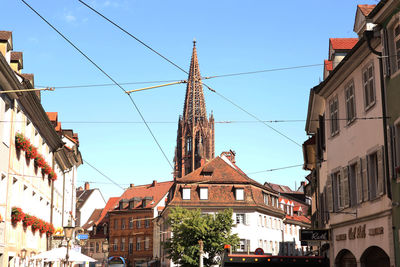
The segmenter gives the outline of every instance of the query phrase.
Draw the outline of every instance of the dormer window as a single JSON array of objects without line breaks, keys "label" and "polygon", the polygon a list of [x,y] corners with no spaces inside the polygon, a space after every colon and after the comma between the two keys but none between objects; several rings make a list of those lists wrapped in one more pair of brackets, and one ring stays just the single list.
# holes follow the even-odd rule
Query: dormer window
[{"label": "dormer window", "polygon": [[182,188],[182,199],[185,200],[190,200],[190,188]]},{"label": "dormer window", "polygon": [[236,200],[244,200],[244,188],[235,188],[235,192]]},{"label": "dormer window", "polygon": [[206,187],[201,187],[200,190],[200,200],[207,200],[208,198],[208,188]]}]

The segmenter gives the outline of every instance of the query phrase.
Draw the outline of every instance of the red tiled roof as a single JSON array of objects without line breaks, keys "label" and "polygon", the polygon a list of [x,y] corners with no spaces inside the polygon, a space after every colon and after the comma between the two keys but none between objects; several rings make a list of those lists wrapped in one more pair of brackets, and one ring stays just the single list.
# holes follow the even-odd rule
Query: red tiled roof
[{"label": "red tiled roof", "polygon": [[375,5],[371,5],[366,4],[362,5],[358,5],[357,7],[360,9],[364,16],[368,16],[371,11],[377,6]]},{"label": "red tiled roof", "polygon": [[21,60],[22,61],[23,54],[22,52],[18,52],[12,51],[11,54],[11,61],[17,61]]},{"label": "red tiled roof", "polygon": [[268,182],[264,182],[266,183],[264,185],[268,186],[272,189],[278,192],[283,193],[291,193],[293,192],[290,187],[283,185],[276,184]]},{"label": "red tiled roof", "polygon": [[[193,207],[199,207],[203,208],[208,207],[254,207],[267,209],[278,214],[284,214],[281,209],[271,206],[265,205],[263,192],[271,192],[273,195],[275,192],[248,177],[234,166],[220,157],[216,157],[202,167],[201,167],[181,178],[177,179],[171,191],[172,198],[168,205],[170,206]],[[200,200],[199,191],[199,186],[208,188],[208,200]],[[238,186],[244,190],[244,201],[237,201],[234,192]],[[190,200],[186,200],[182,199],[182,187],[191,189],[191,196]],[[208,171],[212,170],[212,174],[203,172],[204,168]]]},{"label": "red tiled roof", "polygon": [[293,209],[294,213],[295,212],[302,210],[301,207],[302,206],[295,206]]},{"label": "red tiled roof", "polygon": [[47,115],[50,121],[57,121],[58,117],[58,112],[46,112]]},{"label": "red tiled roof", "polygon": [[333,70],[333,66],[332,61],[328,60],[324,60],[324,67],[326,71],[331,71]]},{"label": "red tiled roof", "polygon": [[150,184],[136,186],[129,188],[124,192],[120,198],[121,199],[128,199],[128,200],[134,197],[142,198],[147,197],[151,197],[153,198],[147,206],[146,204],[146,208],[151,208],[157,205],[167,193],[170,189],[174,182],[170,181],[166,181],[168,182],[157,182]]},{"label": "red tiled roof", "polygon": [[351,50],[359,40],[358,38],[330,38],[329,41],[333,50]]},{"label": "red tiled roof", "polygon": [[108,211],[109,211],[115,208],[119,201],[120,197],[111,197],[107,202],[101,213],[99,217],[95,223],[97,225],[102,222],[102,221],[106,215]]},{"label": "red tiled roof", "polygon": [[280,197],[279,200],[280,203],[283,202],[288,205],[293,205],[293,201]]},{"label": "red tiled roof", "polygon": [[158,206],[157,209],[157,211],[161,211],[164,210],[165,206]]},{"label": "red tiled roof", "polygon": [[57,124],[55,128],[56,131],[59,132],[61,131],[61,122],[57,122]]},{"label": "red tiled roof", "polygon": [[0,31],[0,41],[8,41],[12,36],[12,32],[10,31]]},{"label": "red tiled roof", "polygon": [[286,215],[286,219],[292,220],[308,224],[311,224],[311,220],[305,216],[301,215],[302,216],[293,215],[295,216]]},{"label": "red tiled roof", "polygon": [[88,219],[86,223],[82,226],[82,228],[87,230],[88,229],[94,225],[95,223],[99,218],[102,212],[102,209],[95,209],[91,215]]}]

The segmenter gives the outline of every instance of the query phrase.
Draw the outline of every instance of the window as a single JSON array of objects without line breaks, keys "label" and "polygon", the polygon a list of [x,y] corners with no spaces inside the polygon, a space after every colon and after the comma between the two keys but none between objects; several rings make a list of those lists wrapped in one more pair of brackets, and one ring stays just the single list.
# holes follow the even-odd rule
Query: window
[{"label": "window", "polygon": [[243,252],[247,251],[248,242],[249,240],[244,239],[240,239],[239,242],[239,246],[237,250],[238,251]]},{"label": "window", "polygon": [[133,229],[133,217],[130,217],[129,220],[129,229]]},{"label": "window", "polygon": [[203,200],[207,200],[208,198],[208,188],[200,188],[200,199]]},{"label": "window", "polygon": [[264,203],[265,205],[269,205],[269,203],[268,194],[263,194],[264,199]]},{"label": "window", "polygon": [[335,97],[329,101],[330,122],[331,135],[332,136],[336,135],[339,131],[338,111],[338,98],[337,96]]},{"label": "window", "polygon": [[356,115],[356,109],[354,91],[354,85],[352,81],[351,83],[349,83],[345,89],[346,110],[346,115],[347,123],[350,123],[355,119]]},{"label": "window", "polygon": [[114,239],[113,250],[116,251],[118,250],[118,239]]},{"label": "window", "polygon": [[150,221],[151,220],[147,219],[145,221],[145,228],[149,228],[150,226]]},{"label": "window", "polygon": [[150,237],[146,236],[145,239],[145,250],[149,250],[150,246]]},{"label": "window", "polygon": [[267,223],[269,222],[267,222],[267,218],[268,217],[264,216],[264,223],[265,227],[267,227]]},{"label": "window", "polygon": [[262,215],[259,215],[258,227],[259,226],[263,226]]},{"label": "window", "polygon": [[141,226],[141,220],[142,219],[138,218],[136,220],[136,228],[140,228]]},{"label": "window", "polygon": [[242,188],[236,188],[235,193],[236,191],[236,200],[244,200],[244,189]]},{"label": "window", "polygon": [[125,238],[121,238],[121,244],[120,251],[125,251]]},{"label": "window", "polygon": [[273,197],[271,197],[271,202],[272,206],[275,206],[275,198]]},{"label": "window", "polygon": [[106,223],[103,227],[103,234],[106,235],[107,235],[107,227]]},{"label": "window", "polygon": [[236,214],[236,224],[244,224],[245,222],[245,214]]},{"label": "window", "polygon": [[400,68],[400,24],[397,23],[393,30],[394,43],[395,47],[396,58],[396,62],[395,66],[398,71]]},{"label": "window", "polygon": [[336,211],[338,208],[342,208],[344,206],[343,195],[344,197],[343,193],[342,178],[340,172],[337,172],[333,174],[333,181],[334,199],[334,203],[336,206]]},{"label": "window", "polygon": [[96,244],[96,253],[99,253],[100,251],[100,249],[99,242],[94,243]]},{"label": "window", "polygon": [[188,135],[186,142],[186,150],[188,153],[192,151],[192,138],[189,136]]},{"label": "window", "polygon": [[190,188],[183,188],[182,191],[182,199],[185,200],[190,200]]},{"label": "window", "polygon": [[136,244],[136,251],[140,251],[141,249],[141,237],[137,237]]},{"label": "window", "polygon": [[125,219],[121,219],[121,228],[122,230],[126,228],[125,221]]},{"label": "window", "polygon": [[117,230],[118,228],[118,220],[116,219],[114,219],[114,230]]},{"label": "window", "polygon": [[368,170],[369,186],[370,190],[369,191],[369,195],[370,199],[373,199],[377,197],[378,176],[378,169],[377,154],[376,152],[371,154],[368,157]]},{"label": "window", "polygon": [[128,250],[129,254],[132,254],[133,252],[133,238],[129,238]]},{"label": "window", "polygon": [[358,173],[359,173],[359,164],[355,163],[349,166],[349,184],[350,202],[350,206],[352,207],[356,206],[359,201],[361,198],[361,180]]},{"label": "window", "polygon": [[375,97],[374,78],[374,70],[372,62],[371,64],[366,67],[363,71],[363,83],[364,93],[365,105],[365,109],[367,109],[372,106],[375,102]]}]

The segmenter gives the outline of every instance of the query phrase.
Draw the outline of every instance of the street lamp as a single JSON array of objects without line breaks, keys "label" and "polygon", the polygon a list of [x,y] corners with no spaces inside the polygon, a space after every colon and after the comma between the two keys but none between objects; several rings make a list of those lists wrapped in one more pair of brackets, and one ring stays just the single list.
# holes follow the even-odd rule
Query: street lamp
[{"label": "street lamp", "polygon": [[104,240],[106,241],[103,241],[102,245],[102,249],[104,254],[104,266],[107,266],[106,262],[107,258],[107,254],[105,253],[108,253],[109,245],[108,240]]},{"label": "street lamp", "polygon": [[71,240],[75,227],[68,225],[63,227],[64,233],[64,235],[67,241],[67,248],[65,261],[68,267],[69,253],[69,241]]}]

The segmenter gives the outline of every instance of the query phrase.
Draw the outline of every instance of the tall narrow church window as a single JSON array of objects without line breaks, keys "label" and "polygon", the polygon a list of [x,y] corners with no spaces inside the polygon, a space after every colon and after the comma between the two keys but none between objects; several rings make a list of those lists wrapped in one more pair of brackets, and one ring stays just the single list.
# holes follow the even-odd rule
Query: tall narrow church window
[{"label": "tall narrow church window", "polygon": [[187,152],[191,152],[192,150],[192,139],[189,135],[187,138],[186,147]]}]

